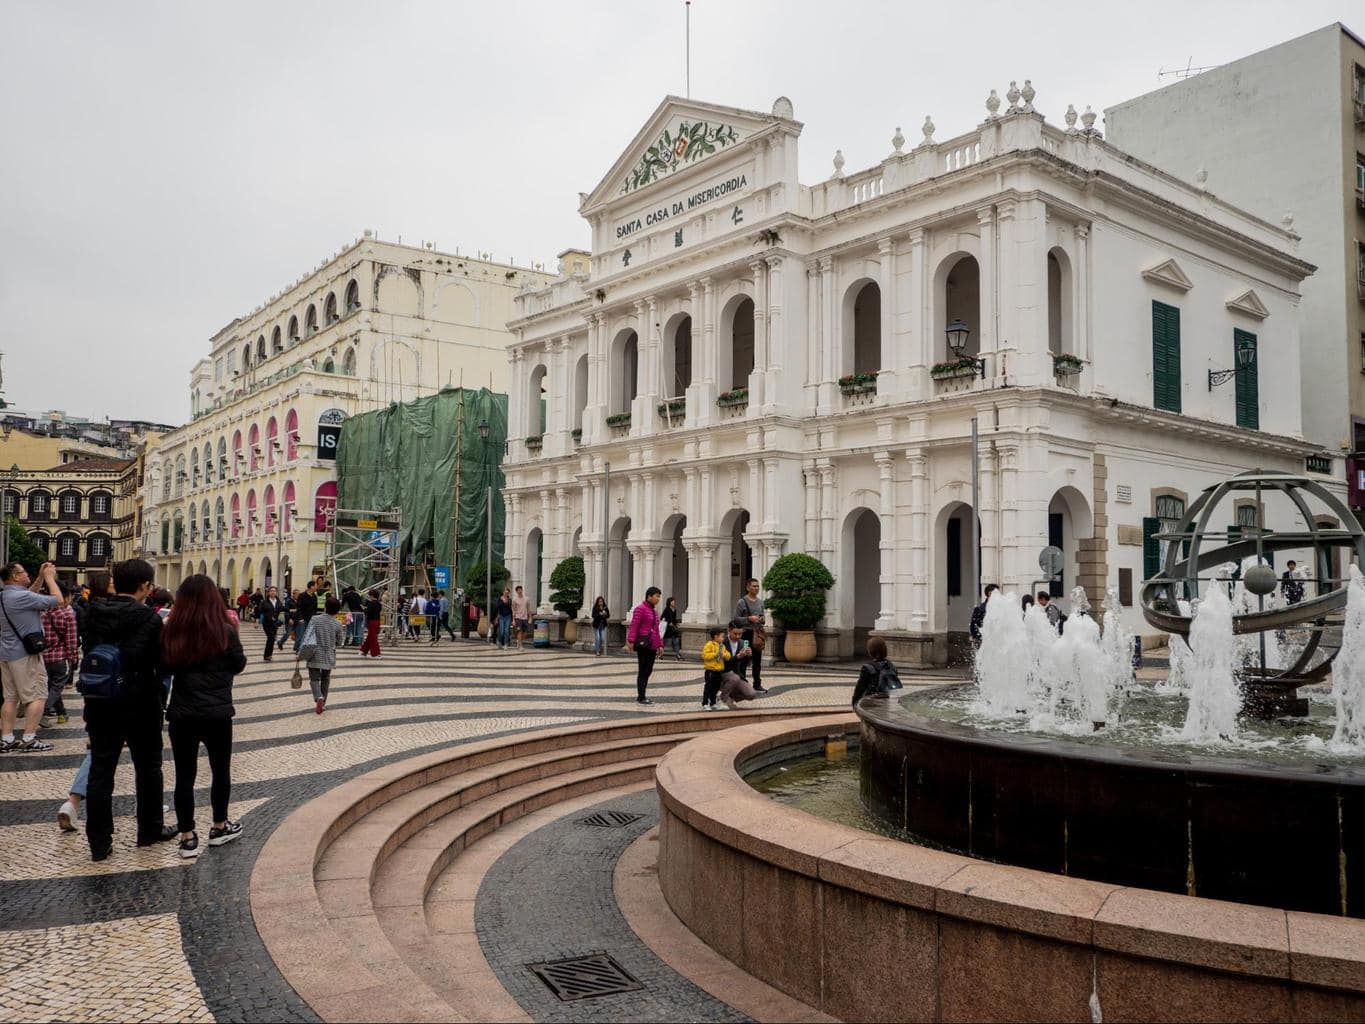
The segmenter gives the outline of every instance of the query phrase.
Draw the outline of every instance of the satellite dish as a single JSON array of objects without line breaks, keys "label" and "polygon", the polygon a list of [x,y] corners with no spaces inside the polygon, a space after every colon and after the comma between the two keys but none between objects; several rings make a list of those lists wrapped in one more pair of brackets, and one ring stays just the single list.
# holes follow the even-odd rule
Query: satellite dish
[{"label": "satellite dish", "polygon": [[1041,570],[1045,577],[1050,578],[1061,575],[1064,565],[1064,553],[1059,547],[1050,545],[1044,548],[1040,553],[1038,561]]}]

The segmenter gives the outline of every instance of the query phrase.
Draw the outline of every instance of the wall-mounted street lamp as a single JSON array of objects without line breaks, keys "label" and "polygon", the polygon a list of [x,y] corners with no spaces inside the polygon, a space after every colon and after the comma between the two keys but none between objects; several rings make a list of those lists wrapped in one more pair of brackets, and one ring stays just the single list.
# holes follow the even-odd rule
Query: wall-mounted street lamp
[{"label": "wall-mounted street lamp", "polygon": [[1208,391],[1212,391],[1214,387],[1219,386],[1232,379],[1242,372],[1252,369],[1256,362],[1256,343],[1254,339],[1248,336],[1239,334],[1236,344],[1235,355],[1237,365],[1235,369],[1208,371]]},{"label": "wall-mounted street lamp", "polygon": [[957,361],[974,365],[979,375],[984,379],[985,373],[985,359],[981,357],[968,355],[966,351],[967,344],[970,334],[970,330],[966,323],[959,319],[954,319],[947,327],[945,331],[949,350]]}]

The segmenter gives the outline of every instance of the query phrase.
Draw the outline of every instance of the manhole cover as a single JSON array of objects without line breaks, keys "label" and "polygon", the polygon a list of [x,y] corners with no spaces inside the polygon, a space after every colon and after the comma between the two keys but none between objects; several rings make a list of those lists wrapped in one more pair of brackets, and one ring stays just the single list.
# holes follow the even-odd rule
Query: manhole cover
[{"label": "manhole cover", "polygon": [[550,962],[525,965],[563,1002],[640,990],[644,987],[609,955],[600,954]]},{"label": "manhole cover", "polygon": [[621,828],[641,819],[642,815],[616,811],[608,811],[596,813],[580,821],[581,824],[598,827]]}]

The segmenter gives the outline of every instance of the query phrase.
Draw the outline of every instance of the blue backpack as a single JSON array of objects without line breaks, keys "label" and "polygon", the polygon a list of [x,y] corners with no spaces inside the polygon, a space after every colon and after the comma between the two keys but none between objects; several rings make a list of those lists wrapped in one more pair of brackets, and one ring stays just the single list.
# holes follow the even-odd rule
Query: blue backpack
[{"label": "blue backpack", "polygon": [[81,660],[79,680],[76,688],[86,698],[116,698],[124,696],[126,691],[120,649],[114,644],[99,644],[87,652]]}]

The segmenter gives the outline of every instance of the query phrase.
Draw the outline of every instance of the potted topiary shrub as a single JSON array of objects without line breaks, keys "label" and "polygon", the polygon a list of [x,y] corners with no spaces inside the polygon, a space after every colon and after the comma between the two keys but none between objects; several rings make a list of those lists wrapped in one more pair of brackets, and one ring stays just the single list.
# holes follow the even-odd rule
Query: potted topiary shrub
[{"label": "potted topiary shrub", "polygon": [[766,607],[785,631],[784,656],[791,663],[810,663],[816,656],[815,627],[825,615],[826,592],[834,585],[834,577],[818,559],[803,553],[790,553],[777,559],[767,572],[762,582],[763,588],[770,593]]},{"label": "potted topiary shrub", "polygon": [[550,601],[555,610],[567,616],[563,629],[563,639],[570,644],[577,642],[577,617],[583,603],[583,592],[586,582],[583,559],[579,556],[571,556],[560,562],[552,572],[549,582],[551,590]]},{"label": "potted topiary shrub", "polygon": [[503,565],[495,561],[492,565],[491,590],[487,589],[488,577],[487,562],[481,561],[469,570],[466,589],[471,601],[480,609],[480,619],[478,625],[478,634],[484,637],[488,636],[491,621],[490,616],[491,606],[510,580],[510,571]]}]

